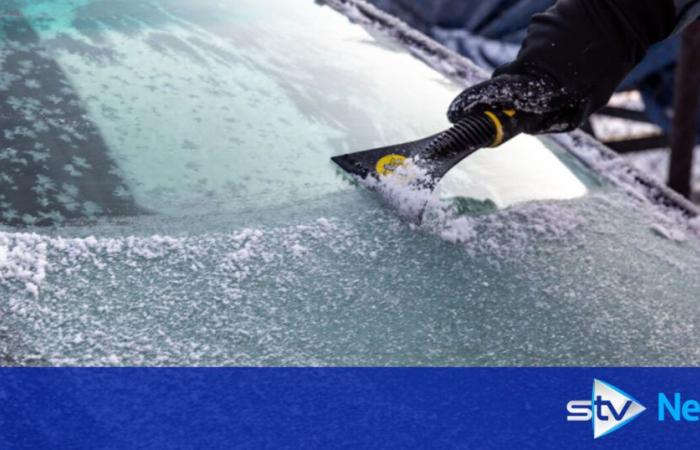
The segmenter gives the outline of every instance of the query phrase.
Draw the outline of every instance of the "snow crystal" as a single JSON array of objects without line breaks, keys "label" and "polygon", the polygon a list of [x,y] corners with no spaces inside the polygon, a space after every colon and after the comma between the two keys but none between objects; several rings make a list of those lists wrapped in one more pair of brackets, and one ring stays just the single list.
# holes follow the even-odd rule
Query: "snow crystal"
[{"label": "snow crystal", "polygon": [[317,222],[322,228],[327,230],[331,228],[332,226],[331,222],[326,218],[324,217],[322,217],[318,219]]},{"label": "snow crystal", "polygon": [[31,282],[26,282],[25,287],[26,291],[35,297],[38,297],[39,293],[39,290],[37,285]]},{"label": "snow crystal", "polygon": [[252,254],[249,248],[244,248],[237,251],[232,254],[232,259],[237,262],[239,263],[244,262],[249,259],[251,258]]},{"label": "snow crystal", "polygon": [[439,231],[440,236],[447,241],[454,243],[461,243],[469,241],[477,237],[477,232],[474,225],[474,219],[467,217],[459,217],[449,222],[444,228]]},{"label": "snow crystal", "polygon": [[304,255],[304,254],[308,252],[307,248],[297,243],[295,243],[291,248],[292,254],[296,257],[300,257]]}]

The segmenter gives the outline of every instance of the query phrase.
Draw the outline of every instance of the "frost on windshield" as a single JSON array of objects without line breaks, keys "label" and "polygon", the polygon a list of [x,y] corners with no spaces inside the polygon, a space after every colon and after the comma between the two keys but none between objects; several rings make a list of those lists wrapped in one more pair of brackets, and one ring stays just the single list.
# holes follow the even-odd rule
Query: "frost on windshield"
[{"label": "frost on windshield", "polygon": [[129,189],[120,177],[117,168],[99,131],[90,121],[85,119],[87,111],[64,72],[41,47],[38,36],[22,17],[4,16],[0,18],[0,154],[0,223],[10,224],[43,225],[61,223],[64,219],[102,215],[132,215],[138,212]]},{"label": "frost on windshield", "polygon": [[[691,236],[684,246],[650,232],[654,207],[635,199],[635,209],[629,209],[630,198],[623,192],[560,202],[536,202],[482,216],[456,218],[438,231],[443,239],[415,230],[378,205],[359,211],[351,209],[354,193],[326,201],[321,209],[325,215],[281,224],[258,224],[253,227],[224,226],[220,231],[197,234],[162,231],[148,236],[57,236],[0,232],[0,280],[2,315],[0,326],[0,363],[39,365],[511,365],[696,365],[700,363],[700,315],[695,294],[700,287],[700,260],[697,239]],[[680,233],[680,227],[668,219],[663,225]]]},{"label": "frost on windshield", "polygon": [[[443,108],[456,92],[441,76],[390,43],[379,44],[364,28],[350,25],[341,14],[312,3],[300,7],[281,0],[222,2],[206,6],[194,0],[132,1],[110,0],[74,0],[66,1],[14,1],[11,6],[2,6],[4,31],[11,39],[0,44],[4,62],[0,104],[5,116],[20,122],[8,132],[2,146],[6,158],[19,158],[15,166],[35,156],[56,161],[41,171],[30,165],[6,174],[6,183],[26,197],[38,190],[40,194],[29,207],[34,216],[55,218],[97,214],[134,214],[136,204],[142,211],[170,214],[219,212],[272,206],[315,197],[347,188],[327,162],[331,155],[436,132],[446,125]],[[21,223],[37,223],[18,208],[19,199],[10,198],[1,210]],[[49,204],[41,196],[45,190],[62,208]],[[413,86],[421,86],[421,95],[406,96]],[[37,132],[45,137],[35,145]],[[25,139],[21,146],[11,140]]]},{"label": "frost on windshield", "polygon": [[[312,2],[297,5],[285,0],[245,0],[206,4],[192,0],[92,0],[38,1],[18,0],[0,6],[3,39],[0,43],[0,107],[6,126],[0,147],[0,182],[4,187],[0,205],[0,223],[46,225],[77,217],[126,216],[141,214],[191,215],[270,209],[295,202],[311,200],[348,189],[329,162],[329,156],[421,138],[447,128],[445,109],[460,88],[382,36],[350,23],[341,14]],[[484,168],[506,165],[512,158],[505,152],[487,152],[455,169],[467,200],[473,194],[502,208],[510,204],[501,188],[510,189],[505,176],[485,184],[462,182],[475,179]],[[509,178],[522,180],[517,201],[559,197],[558,192],[574,192],[558,184],[571,175],[567,168],[537,172],[554,183],[540,183],[527,175],[534,173],[523,166]],[[520,160],[537,167],[542,153],[521,145]]]},{"label": "frost on windshield", "polygon": [[586,179],[562,150],[551,150],[532,138],[520,138],[509,148],[485,149],[456,167],[441,191],[468,212],[488,210],[490,214],[444,214],[418,228],[401,220],[373,194],[340,181],[327,159],[332,155],[412,140],[447,128],[445,108],[460,88],[389,43],[315,2],[256,1],[14,0],[2,3],[0,106],[4,127],[0,157],[3,224],[58,224],[65,218],[148,213],[125,221],[102,221],[45,229],[0,231],[0,365],[387,365],[700,364],[700,312],[694,299],[700,287],[698,240],[652,206],[615,188],[588,191]]}]

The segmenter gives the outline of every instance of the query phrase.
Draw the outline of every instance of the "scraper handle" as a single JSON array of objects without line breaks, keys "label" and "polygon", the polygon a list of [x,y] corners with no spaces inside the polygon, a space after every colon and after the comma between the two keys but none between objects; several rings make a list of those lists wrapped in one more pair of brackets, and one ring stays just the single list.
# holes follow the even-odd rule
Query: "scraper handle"
[{"label": "scraper handle", "polygon": [[454,155],[458,155],[464,158],[472,152],[485,147],[496,147],[525,131],[530,123],[538,118],[535,114],[519,112],[513,109],[499,110],[488,110],[477,111],[454,124],[451,128],[436,136],[425,148],[420,154],[420,158],[427,162],[449,158]]}]

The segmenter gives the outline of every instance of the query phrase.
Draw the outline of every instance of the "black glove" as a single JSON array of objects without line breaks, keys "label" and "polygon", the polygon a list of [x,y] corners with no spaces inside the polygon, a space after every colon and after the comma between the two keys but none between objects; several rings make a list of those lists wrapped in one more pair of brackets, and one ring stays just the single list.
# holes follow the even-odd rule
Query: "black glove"
[{"label": "black glove", "polygon": [[503,74],[469,88],[462,92],[452,103],[448,111],[448,119],[455,123],[475,112],[486,110],[516,110],[520,116],[526,115],[529,119],[523,122],[523,131],[530,134],[571,131],[579,126],[584,118],[584,101],[568,92],[546,76],[541,76],[514,74]]},{"label": "black glove", "polygon": [[555,131],[567,131],[577,127],[592,113],[605,105],[618,85],[642,58],[650,45],[670,35],[677,23],[677,14],[673,0],[560,0],[546,12],[533,17],[525,40],[516,61],[498,69],[493,79],[466,90],[453,102],[448,114],[449,119],[454,122],[462,118],[475,108],[484,107],[510,108],[540,115],[533,120],[526,131],[534,134]]}]

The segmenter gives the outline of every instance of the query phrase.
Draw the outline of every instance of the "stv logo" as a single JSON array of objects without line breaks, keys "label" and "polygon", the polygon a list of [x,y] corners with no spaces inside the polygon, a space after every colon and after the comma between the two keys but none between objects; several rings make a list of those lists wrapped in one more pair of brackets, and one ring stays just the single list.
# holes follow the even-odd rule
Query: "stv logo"
[{"label": "stv logo", "polygon": [[629,423],[643,412],[646,408],[630,395],[614,386],[594,378],[592,400],[573,400],[567,403],[567,421],[593,421],[593,435],[596,439],[616,431]]}]

